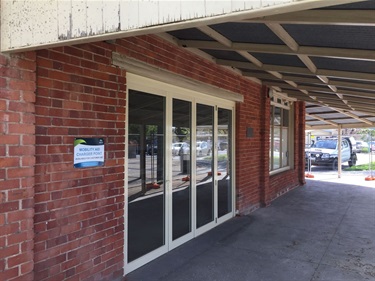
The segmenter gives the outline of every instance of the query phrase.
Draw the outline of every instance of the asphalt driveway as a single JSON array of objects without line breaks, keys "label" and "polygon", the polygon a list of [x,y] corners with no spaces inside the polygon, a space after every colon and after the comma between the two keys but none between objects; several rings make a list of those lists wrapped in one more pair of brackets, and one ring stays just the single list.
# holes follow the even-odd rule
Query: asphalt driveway
[{"label": "asphalt driveway", "polygon": [[365,173],[358,173],[350,175],[345,174],[341,179],[337,179],[337,174],[321,176],[317,175],[314,179],[308,179],[306,185],[295,189],[276,200],[269,207],[259,209],[248,216],[236,217],[201,236],[189,242],[135,271],[127,275],[127,281],[204,281],[208,280],[233,281],[260,281],[352,281],[375,280],[375,181],[364,181]]}]

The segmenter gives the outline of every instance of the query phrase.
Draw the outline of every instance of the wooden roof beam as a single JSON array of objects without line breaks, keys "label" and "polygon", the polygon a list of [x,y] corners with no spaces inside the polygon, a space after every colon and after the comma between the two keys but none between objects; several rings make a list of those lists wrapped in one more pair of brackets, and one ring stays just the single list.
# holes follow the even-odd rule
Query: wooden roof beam
[{"label": "wooden roof beam", "polygon": [[[374,74],[370,73],[355,72],[343,71],[324,69],[318,69],[316,75],[320,75],[329,77],[342,78],[347,78],[351,79],[364,80],[373,81],[374,79]],[[263,70],[270,71],[276,71],[284,73],[303,74],[312,75],[312,74],[308,69],[300,67],[284,66],[280,65],[276,65],[264,64],[262,68]]]},{"label": "wooden roof beam", "polygon": [[372,10],[306,10],[297,12],[287,13],[271,16],[266,16],[261,18],[257,18],[246,20],[240,22],[266,23],[293,24],[301,24],[332,25],[336,25],[369,26],[375,26],[375,18]]},{"label": "wooden roof beam", "polygon": [[354,59],[369,61],[375,61],[375,55],[373,51],[371,50],[346,49],[342,48],[313,47],[309,46],[297,46],[293,43],[290,43],[292,47],[296,49],[296,51],[285,45],[264,44],[244,43],[231,42],[230,46],[218,42],[212,41],[190,40],[180,40],[178,44],[182,47],[204,49],[231,51],[244,51],[256,53],[284,54],[287,55],[302,55],[333,58]]},{"label": "wooden roof beam", "polygon": [[318,120],[332,125],[334,126],[338,126],[339,124],[335,122],[333,122],[329,120],[325,119],[314,114],[306,113],[306,115]]},{"label": "wooden roof beam", "polygon": [[374,125],[374,123],[366,119],[360,117],[352,113],[343,111],[344,110],[336,109],[336,111],[347,116],[355,119],[361,122],[365,123],[369,125]]}]

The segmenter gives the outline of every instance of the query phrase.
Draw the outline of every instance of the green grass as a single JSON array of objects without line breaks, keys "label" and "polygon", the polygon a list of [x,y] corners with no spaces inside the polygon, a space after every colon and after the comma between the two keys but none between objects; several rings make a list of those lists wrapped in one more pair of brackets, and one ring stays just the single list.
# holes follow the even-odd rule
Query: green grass
[{"label": "green grass", "polygon": [[369,148],[363,147],[361,150],[362,153],[368,153],[369,152]]},{"label": "green grass", "polygon": [[[369,164],[363,164],[361,165],[354,166],[347,168],[343,169],[346,171],[364,171],[369,170]],[[372,162],[371,169],[374,170],[375,170],[375,162]]]}]

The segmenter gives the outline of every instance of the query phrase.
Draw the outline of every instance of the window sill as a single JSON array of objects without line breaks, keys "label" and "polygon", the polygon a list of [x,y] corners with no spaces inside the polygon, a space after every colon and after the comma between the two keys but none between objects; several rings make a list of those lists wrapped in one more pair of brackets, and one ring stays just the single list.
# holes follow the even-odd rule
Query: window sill
[{"label": "window sill", "polygon": [[280,168],[276,170],[270,171],[269,174],[270,176],[281,173],[287,171],[291,169],[290,166],[285,166],[287,167]]}]

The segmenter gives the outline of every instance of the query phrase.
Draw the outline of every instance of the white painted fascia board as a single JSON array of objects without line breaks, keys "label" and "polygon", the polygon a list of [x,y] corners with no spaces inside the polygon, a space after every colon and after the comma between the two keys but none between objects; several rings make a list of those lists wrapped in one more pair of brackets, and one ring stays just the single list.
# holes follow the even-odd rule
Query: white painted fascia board
[{"label": "white painted fascia board", "polygon": [[[50,48],[60,46],[87,43],[141,35],[165,32],[179,29],[190,28],[233,21],[256,18],[266,16],[275,15],[289,12],[293,12],[324,7],[328,6],[359,2],[363,0],[290,0],[291,2],[284,4],[280,4],[249,10],[238,11],[215,16],[204,17],[193,19],[184,20],[177,22],[172,22],[164,24],[156,24],[153,26],[144,26],[133,29],[123,30],[95,35],[91,35],[86,31],[86,36],[69,39],[64,39],[55,30],[56,26],[51,27],[54,31],[48,30],[48,25],[43,25],[38,28],[48,34],[49,41],[36,43],[34,42],[21,42],[19,46],[12,46],[11,36],[26,36],[30,30],[24,31],[21,29],[17,31],[8,24],[13,20],[14,14],[7,9],[1,9],[1,21],[0,25],[1,43],[1,52],[17,52],[31,50]],[[31,25],[33,19],[24,15],[21,20],[28,18]],[[38,33],[35,26],[30,25],[33,32]],[[38,17],[38,14],[33,10],[30,15]],[[2,7],[6,1],[2,0]],[[49,0],[52,4],[54,0]],[[55,32],[55,36],[51,36]]]},{"label": "white painted fascia board", "polygon": [[168,71],[125,56],[114,52],[112,55],[113,64],[122,68],[131,73],[165,83],[170,84],[191,90],[197,92],[216,97],[237,102],[243,102],[244,98],[241,94],[230,91],[217,87],[195,80],[173,73]]}]

